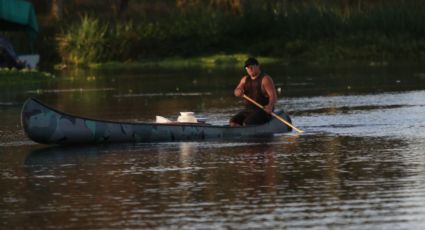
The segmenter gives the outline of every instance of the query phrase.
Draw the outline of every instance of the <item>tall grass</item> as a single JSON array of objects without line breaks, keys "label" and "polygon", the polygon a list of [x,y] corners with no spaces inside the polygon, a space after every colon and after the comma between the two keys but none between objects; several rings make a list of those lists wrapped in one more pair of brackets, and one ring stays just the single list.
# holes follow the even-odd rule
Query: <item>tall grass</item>
[{"label": "tall grass", "polygon": [[107,47],[106,44],[106,36],[108,28],[108,25],[101,24],[98,19],[93,19],[85,16],[78,22],[73,24],[60,33],[57,37],[59,52],[63,62],[78,65],[84,65],[85,63],[96,62],[105,60]]},{"label": "tall grass", "polygon": [[183,11],[175,9],[160,17],[150,18],[138,15],[128,16],[126,20],[110,20],[108,24],[101,24],[97,18],[85,16],[64,26],[61,33],[57,37],[59,52],[64,62],[76,64],[95,62],[136,60],[148,58],[157,58],[177,56],[188,57],[216,53],[249,53],[256,55],[282,57],[290,59],[323,59],[327,60],[342,59],[368,59],[417,58],[425,58],[425,15],[424,4],[418,0],[407,0],[403,1],[379,1],[375,4],[359,1],[359,4],[341,8],[337,1],[302,1],[292,4],[245,8],[241,13],[225,12],[208,8],[198,7]]}]

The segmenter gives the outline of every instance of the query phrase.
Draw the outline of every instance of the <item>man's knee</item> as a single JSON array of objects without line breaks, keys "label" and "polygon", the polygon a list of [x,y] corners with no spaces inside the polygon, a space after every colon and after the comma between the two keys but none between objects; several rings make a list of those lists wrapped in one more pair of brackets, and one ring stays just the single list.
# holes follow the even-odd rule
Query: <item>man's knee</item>
[{"label": "man's knee", "polygon": [[260,113],[254,113],[249,116],[244,120],[244,124],[249,125],[253,125],[262,124],[268,122],[270,120],[268,114],[262,113],[258,112]]}]

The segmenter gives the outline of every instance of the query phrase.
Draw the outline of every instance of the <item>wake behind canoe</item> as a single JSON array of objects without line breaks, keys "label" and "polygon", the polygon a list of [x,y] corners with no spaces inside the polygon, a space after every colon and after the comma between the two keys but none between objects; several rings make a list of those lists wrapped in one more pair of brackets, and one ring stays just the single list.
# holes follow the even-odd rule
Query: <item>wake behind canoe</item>
[{"label": "wake behind canoe", "polygon": [[[282,133],[291,131],[291,128],[285,125],[278,120],[274,118],[269,122],[261,125],[239,127],[221,126],[198,123],[138,123],[122,122],[101,120],[72,115],[55,109],[34,98],[30,98],[24,103],[21,114],[21,120],[24,131],[29,138],[36,142],[44,144],[57,144],[61,145],[80,144],[113,143],[134,142],[160,142],[183,141],[199,141],[212,139],[216,139],[261,136],[270,136],[276,133]],[[284,113],[280,113],[286,120],[290,120],[289,116]]]}]

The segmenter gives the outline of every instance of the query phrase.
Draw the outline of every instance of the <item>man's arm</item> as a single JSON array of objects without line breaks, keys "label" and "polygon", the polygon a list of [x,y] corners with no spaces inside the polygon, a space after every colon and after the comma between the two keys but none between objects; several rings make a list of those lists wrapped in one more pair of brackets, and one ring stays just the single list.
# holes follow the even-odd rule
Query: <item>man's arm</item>
[{"label": "man's arm", "polygon": [[265,107],[264,105],[264,110],[269,114],[273,112],[273,110],[274,106],[277,101],[277,95],[274,83],[272,79],[269,75],[267,75],[263,78],[262,83],[262,84],[264,91],[268,97],[269,98],[269,102]]},{"label": "man's arm", "polygon": [[238,85],[235,89],[234,91],[234,95],[237,97],[243,97],[244,93],[244,87],[246,79],[246,76],[243,76]]}]

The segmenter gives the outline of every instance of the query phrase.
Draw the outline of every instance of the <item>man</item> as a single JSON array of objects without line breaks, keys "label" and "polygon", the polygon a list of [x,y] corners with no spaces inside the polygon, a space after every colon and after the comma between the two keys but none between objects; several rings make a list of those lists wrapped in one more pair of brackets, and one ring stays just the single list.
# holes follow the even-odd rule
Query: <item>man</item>
[{"label": "man", "polygon": [[260,108],[248,101],[246,101],[245,109],[244,109],[230,119],[229,126],[239,126],[261,124],[271,120],[271,113],[273,112],[274,106],[277,100],[277,95],[272,78],[267,74],[262,71],[259,62],[255,58],[251,57],[245,61],[245,68],[248,75],[242,77],[242,78],[234,91],[234,95],[238,97],[243,97],[244,94],[263,106],[264,110]]}]

